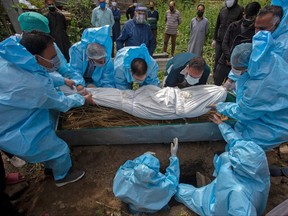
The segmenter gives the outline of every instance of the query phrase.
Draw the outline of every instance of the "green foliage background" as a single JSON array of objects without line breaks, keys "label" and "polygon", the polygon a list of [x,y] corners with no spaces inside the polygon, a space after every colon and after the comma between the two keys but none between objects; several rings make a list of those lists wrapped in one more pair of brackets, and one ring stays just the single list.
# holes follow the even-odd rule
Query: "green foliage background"
[{"label": "green foliage background", "polygon": [[[205,43],[204,48],[204,57],[209,66],[213,66],[214,50],[211,46],[212,40],[213,35],[218,14],[220,10],[224,5],[224,1],[212,1],[206,0],[202,1],[192,0],[176,0],[176,8],[180,11],[182,19],[182,24],[180,25],[176,42],[176,48],[175,53],[186,52],[189,40],[190,28],[190,23],[192,18],[196,16],[196,8],[199,3],[204,3],[205,7],[205,14],[204,14],[209,21],[209,34]],[[72,18],[70,24],[69,33],[70,39],[72,43],[77,42],[81,37],[81,32],[86,28],[91,26],[90,22],[91,14],[93,8],[92,4],[92,0],[68,0],[68,4],[66,8],[72,15]],[[156,53],[161,53],[163,46],[164,32],[165,28],[164,15],[168,7],[169,0],[155,0],[155,7],[158,11],[160,15],[158,26],[158,32]],[[257,0],[263,6],[270,4],[270,0]],[[253,0],[239,0],[238,3],[244,6]],[[121,23],[124,24],[126,20],[125,14],[122,13],[121,19]],[[168,47],[169,52],[170,47]]]},{"label": "green foliage background", "polygon": [[[224,5],[224,1],[220,1],[204,0],[200,1],[194,0],[175,0],[176,8],[181,12],[182,22],[179,28],[178,34],[176,42],[176,47],[175,54],[187,51],[187,49],[189,38],[189,31],[191,19],[196,16],[196,8],[199,3],[203,3],[206,7],[204,16],[209,20],[209,34],[205,43],[204,48],[204,57],[207,63],[211,66],[213,65],[214,51],[211,46],[212,38],[214,32],[217,16],[220,10]],[[92,0],[68,0],[65,9],[71,13],[71,19],[69,23],[69,27],[68,32],[72,44],[80,40],[81,34],[85,28],[91,27],[90,21],[91,17],[91,13],[93,9],[94,5]],[[155,0],[155,7],[158,11],[160,15],[160,19],[158,23],[158,33],[156,53],[161,53],[162,51],[164,34],[165,27],[164,18],[165,11],[169,8],[168,7],[169,0]],[[2,40],[9,36],[7,32],[1,24],[0,29],[0,39]],[[30,0],[30,2],[40,8],[44,8],[44,1]],[[269,0],[258,0],[262,7],[271,3],[271,1]],[[244,6],[248,3],[254,0],[238,0],[239,4]],[[122,14],[121,23],[124,24],[126,20],[125,14]],[[171,49],[168,47],[168,51]]]}]

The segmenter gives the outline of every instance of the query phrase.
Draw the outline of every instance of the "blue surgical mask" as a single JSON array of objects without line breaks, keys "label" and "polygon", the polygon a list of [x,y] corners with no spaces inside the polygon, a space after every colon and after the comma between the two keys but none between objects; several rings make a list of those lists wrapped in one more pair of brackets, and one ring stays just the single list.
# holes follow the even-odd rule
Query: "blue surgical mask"
[{"label": "blue surgical mask", "polygon": [[40,65],[43,67],[49,72],[52,72],[57,71],[60,67],[60,60],[58,56],[57,55],[50,60],[43,57],[39,55],[38,55],[39,57],[48,62],[53,66],[50,68]]},{"label": "blue surgical mask", "polygon": [[100,4],[100,8],[103,9],[106,7],[106,2],[101,2]]},{"label": "blue surgical mask", "polygon": [[191,77],[188,73],[185,78],[188,83],[188,84],[193,85],[197,84],[198,83],[200,78],[195,78]]}]

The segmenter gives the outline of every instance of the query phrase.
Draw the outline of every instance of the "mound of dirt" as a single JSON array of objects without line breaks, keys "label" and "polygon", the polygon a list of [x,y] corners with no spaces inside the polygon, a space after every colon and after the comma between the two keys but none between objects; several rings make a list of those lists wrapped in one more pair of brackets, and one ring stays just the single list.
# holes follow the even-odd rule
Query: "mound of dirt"
[{"label": "mound of dirt", "polygon": [[[162,173],[169,164],[170,149],[170,145],[164,144],[137,144],[133,145],[107,145],[83,147],[74,147],[71,150],[73,160],[76,167],[83,168],[86,172],[84,178],[78,182],[59,188],[55,185],[54,180],[50,177],[44,176],[42,165],[26,165],[19,170],[13,167],[6,161],[5,165],[7,172],[14,171],[19,171],[25,175],[30,187],[17,197],[17,207],[26,211],[28,216],[41,216],[49,214],[49,216],[77,216],[81,215],[90,216],[101,216],[108,215],[112,216],[129,215],[126,204],[120,202],[113,194],[112,188],[114,175],[119,167],[127,160],[133,159],[147,151],[151,151],[155,152],[161,163]],[[180,182],[196,185],[196,172],[198,171],[211,178],[214,169],[213,164],[213,159],[215,152],[224,151],[225,142],[220,141],[218,142],[206,142],[180,143],[178,152],[178,156],[180,160],[181,172]],[[271,177],[271,187],[266,212],[270,211],[274,207],[283,201],[288,198],[288,177]],[[170,207],[169,211],[157,213],[156,215],[163,216],[175,216],[179,215],[184,216],[196,215],[184,206],[173,199],[169,203]],[[287,162],[279,157],[278,148],[267,153],[269,164],[280,165],[288,165]],[[9,186],[7,189],[11,188],[16,186]]]}]

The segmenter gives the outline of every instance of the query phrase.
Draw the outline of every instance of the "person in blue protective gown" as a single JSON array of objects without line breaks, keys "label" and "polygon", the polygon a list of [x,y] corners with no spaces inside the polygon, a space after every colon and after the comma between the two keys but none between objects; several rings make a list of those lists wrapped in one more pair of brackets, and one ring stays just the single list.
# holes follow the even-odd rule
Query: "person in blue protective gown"
[{"label": "person in blue protective gown", "polygon": [[[137,82],[140,86],[147,85],[152,85],[159,86],[160,82],[158,78],[158,63],[150,56],[147,48],[144,43],[140,45],[142,46],[137,46],[125,47],[118,51],[114,60],[114,73],[115,84],[116,88],[123,90],[128,89],[132,89],[133,82]],[[133,62],[137,57],[139,61]],[[134,63],[132,66],[132,62]]]},{"label": "person in blue protective gown", "polygon": [[[35,30],[49,34],[50,32],[49,24],[49,20],[46,17],[39,13],[35,12],[24,12],[18,17],[18,21],[23,32],[30,32],[34,30]],[[60,59],[60,65],[58,69],[52,73],[49,73],[53,81],[55,87],[60,87],[58,86],[66,85],[72,88],[76,85],[75,84],[73,80],[71,80],[68,71],[68,67],[67,62],[64,56],[59,48],[55,42],[54,41],[54,46],[56,50],[58,58]],[[15,40],[16,38],[19,42],[21,38],[21,35],[15,35]]]},{"label": "person in blue protective gown", "polygon": [[262,215],[264,214],[270,187],[270,179],[268,165],[266,155],[262,148],[252,141],[245,140],[227,124],[222,122],[220,118],[217,114],[214,114],[209,118],[217,124],[225,140],[229,146],[229,150],[219,155],[215,155],[214,162],[215,169],[214,173],[215,179],[208,185],[198,188],[188,184],[179,184],[177,192],[175,196],[176,200],[180,202],[199,215],[233,215],[238,216],[245,215]]},{"label": "person in blue protective gown", "polygon": [[102,87],[114,87],[114,66],[111,58],[112,46],[112,40],[110,36],[110,26],[106,25],[98,28],[89,28],[85,29],[82,35],[81,41],[77,42],[70,48],[69,53],[70,55],[69,72],[75,82],[78,91],[83,91],[83,88],[87,86]]},{"label": "person in blue protective gown", "polygon": [[288,141],[288,90],[287,92],[288,82],[288,45],[287,40],[288,36],[287,17],[287,13],[288,1],[275,1],[279,6],[273,5],[262,8],[257,16],[255,23],[255,29],[257,33],[253,38],[252,47],[252,51],[248,67],[248,71],[249,78],[243,86],[243,94],[237,103],[219,103],[215,106],[218,112],[229,117],[237,120],[234,129],[246,140],[251,140],[261,146],[265,151],[278,146],[282,143]]},{"label": "person in blue protective gown", "polygon": [[178,184],[179,182],[180,170],[178,157],[176,156],[178,148],[178,139],[174,137],[173,143],[171,143],[171,151],[170,164],[164,175],[160,171],[160,163],[158,159],[149,152],[142,155],[133,160],[126,161],[125,164],[120,167],[114,178],[113,187],[113,191],[116,197],[128,204],[130,210],[132,214],[141,213],[153,213],[168,208],[168,203],[173,195],[176,193]]},{"label": "person in blue protective gown", "polygon": [[64,112],[73,107],[77,107],[87,103],[94,104],[90,94],[84,97],[78,94],[74,94],[67,97],[62,92],[57,92],[50,77],[48,72],[57,70],[59,66],[59,60],[53,42],[53,38],[49,35],[44,33],[31,31],[31,33],[23,33],[20,43],[10,37],[0,43],[0,66],[1,70],[0,97],[0,121],[5,123],[0,125],[0,149],[15,155],[28,162],[33,163],[43,163],[46,168],[52,169],[54,178],[58,187],[79,180],[86,172],[72,168],[72,164],[67,144],[55,135],[54,124],[50,118],[49,110],[56,110]]},{"label": "person in blue protective gown", "polygon": [[245,83],[250,77],[248,73],[247,74],[248,66],[249,62],[252,51],[252,43],[243,43],[241,44],[236,46],[231,54],[231,58],[230,60],[231,66],[231,70],[228,76],[227,80],[223,86],[229,91],[234,91],[236,95],[236,102],[240,101],[241,97],[242,99],[244,89],[243,88]]}]

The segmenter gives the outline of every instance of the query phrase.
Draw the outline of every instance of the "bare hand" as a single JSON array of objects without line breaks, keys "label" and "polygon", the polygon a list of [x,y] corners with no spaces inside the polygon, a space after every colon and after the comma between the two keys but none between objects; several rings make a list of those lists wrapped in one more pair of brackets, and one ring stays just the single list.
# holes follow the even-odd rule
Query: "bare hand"
[{"label": "bare hand", "polygon": [[83,96],[90,94],[86,91],[86,90],[84,86],[80,85],[78,85],[77,88],[78,95],[79,94]]},{"label": "bare hand", "polygon": [[206,108],[210,108],[212,110],[210,111],[215,111],[216,109],[216,104],[211,104],[207,106],[206,107]]},{"label": "bare hand", "polygon": [[85,100],[85,104],[88,105],[96,105],[93,99],[92,94],[87,94],[84,96]]},{"label": "bare hand", "polygon": [[75,82],[74,81],[67,78],[64,78],[65,85],[69,86],[72,90],[73,90],[75,86]]},{"label": "bare hand", "polygon": [[221,118],[219,114],[215,113],[216,114],[211,114],[209,117],[210,120],[214,122],[214,123],[218,125],[222,123],[222,122]]}]

